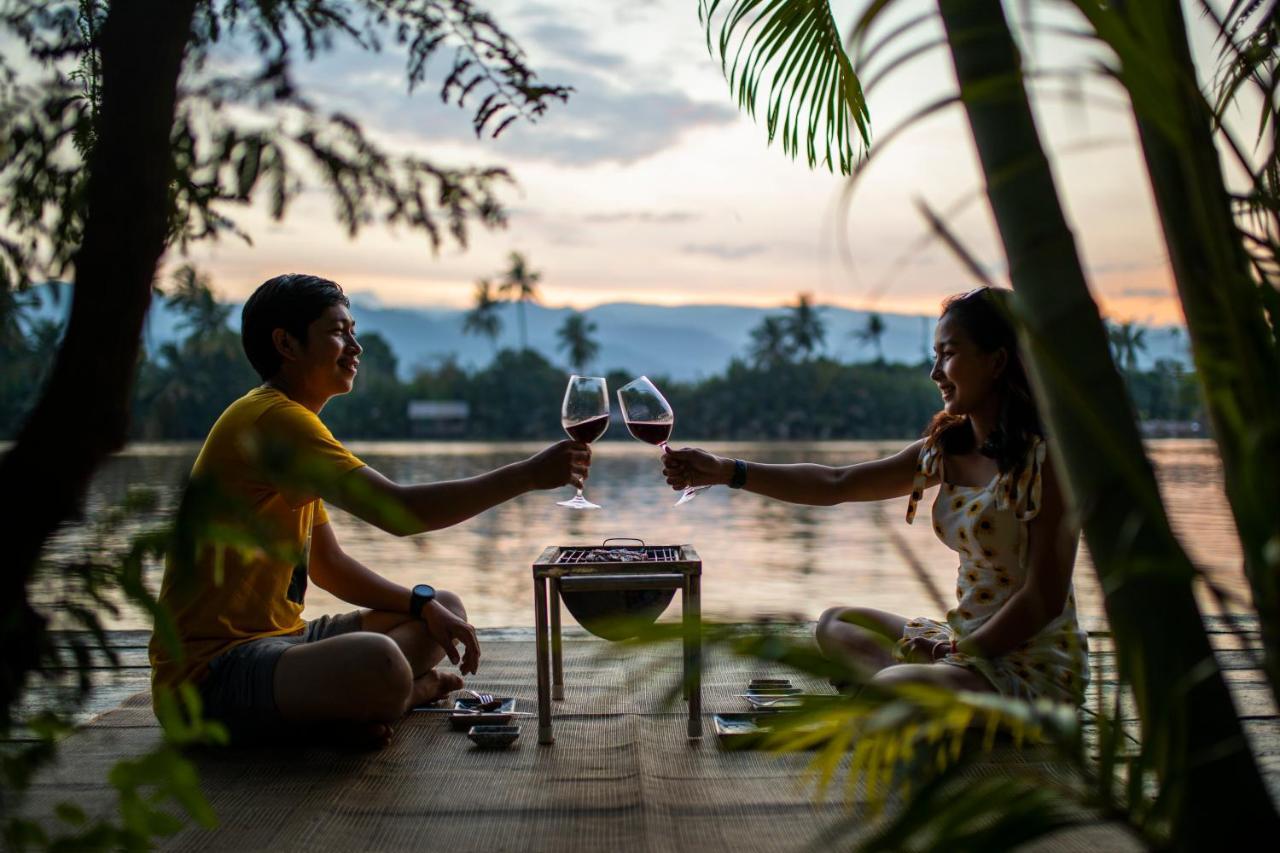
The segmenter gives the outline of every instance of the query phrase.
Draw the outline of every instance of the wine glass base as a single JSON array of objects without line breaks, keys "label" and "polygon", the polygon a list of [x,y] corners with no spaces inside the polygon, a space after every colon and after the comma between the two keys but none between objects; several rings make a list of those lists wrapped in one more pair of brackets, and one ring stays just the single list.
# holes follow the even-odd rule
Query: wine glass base
[{"label": "wine glass base", "polygon": [[556,505],[577,510],[587,510],[600,509],[600,506],[591,502],[580,496],[576,496],[568,500],[557,502]]},{"label": "wine glass base", "polygon": [[677,506],[684,504],[692,500],[701,492],[711,487],[709,486],[692,486],[686,488],[674,505]]}]

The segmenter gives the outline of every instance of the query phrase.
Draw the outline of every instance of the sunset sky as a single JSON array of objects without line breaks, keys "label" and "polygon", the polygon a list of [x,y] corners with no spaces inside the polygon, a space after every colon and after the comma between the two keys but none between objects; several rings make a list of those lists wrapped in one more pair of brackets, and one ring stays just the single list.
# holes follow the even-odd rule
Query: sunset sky
[{"label": "sunset sky", "polygon": [[[823,303],[904,313],[933,313],[943,295],[973,286],[947,250],[926,240],[917,198],[948,214],[954,229],[997,278],[1004,271],[963,115],[955,108],[923,122],[877,153],[848,210],[844,231],[853,265],[842,261],[837,230],[842,178],[788,159],[778,145],[768,147],[764,128],[736,109],[717,63],[708,55],[694,0],[577,0],[537,3],[494,0],[485,6],[522,44],[543,80],[576,87],[568,105],[555,105],[538,125],[516,122],[499,141],[474,139],[467,112],[440,104],[437,76],[411,97],[406,94],[402,57],[392,52],[371,56],[347,48],[299,69],[305,89],[319,105],[353,114],[385,145],[429,156],[444,165],[501,164],[511,169],[519,184],[504,196],[511,213],[509,228],[495,233],[474,229],[468,251],[449,244],[435,257],[422,236],[371,228],[352,242],[334,221],[329,199],[320,191],[305,192],[283,224],[272,223],[261,211],[232,211],[256,240],[252,248],[230,239],[195,252],[222,298],[243,299],[264,277],[300,269],[333,277],[354,292],[372,293],[387,304],[461,306],[470,302],[474,280],[499,273],[509,250],[522,250],[543,274],[543,302],[585,308],[608,301],[778,305],[807,290]],[[1048,80],[1037,88],[1038,117],[1096,294],[1111,317],[1163,323],[1180,317],[1130,118],[1114,86],[1096,77]],[[947,54],[939,50],[889,75],[869,97],[874,139],[955,86]],[[1087,70],[1093,47],[1041,35],[1029,53],[1035,66]],[[1208,28],[1202,21],[1195,29],[1206,75],[1214,71]],[[847,23],[865,2],[837,2],[837,18]],[[932,4],[906,0],[894,18],[902,19]],[[920,40],[940,34],[936,23]]]}]

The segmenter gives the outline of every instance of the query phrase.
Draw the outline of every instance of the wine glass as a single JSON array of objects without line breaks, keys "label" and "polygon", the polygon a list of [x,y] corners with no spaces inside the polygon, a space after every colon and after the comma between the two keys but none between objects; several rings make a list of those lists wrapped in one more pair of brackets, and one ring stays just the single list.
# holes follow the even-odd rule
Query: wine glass
[{"label": "wine glass", "polygon": [[[622,387],[618,392],[618,400],[628,429],[636,439],[659,447],[666,453],[674,422],[674,410],[653,383],[644,375]],[[686,488],[675,505],[679,506],[687,502],[709,486],[691,486]]]},{"label": "wine glass", "polygon": [[[610,413],[609,397],[605,378],[572,375],[569,380],[562,406],[562,424],[567,434],[576,441],[590,444],[602,436],[608,428]],[[558,505],[574,509],[598,509],[600,506],[584,499],[582,488],[578,488],[574,497],[565,501],[557,502]]]}]

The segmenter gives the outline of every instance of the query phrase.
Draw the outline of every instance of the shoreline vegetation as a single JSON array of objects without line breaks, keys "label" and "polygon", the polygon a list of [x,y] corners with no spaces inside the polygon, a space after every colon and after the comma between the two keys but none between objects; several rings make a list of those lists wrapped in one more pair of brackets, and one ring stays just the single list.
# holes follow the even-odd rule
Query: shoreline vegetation
[{"label": "shoreline vegetation", "polygon": [[[651,376],[676,410],[676,443],[699,438],[721,441],[914,439],[940,406],[927,362],[887,362],[881,358],[851,364],[820,354],[824,333],[818,311],[803,297],[789,311],[766,319],[755,337],[757,343],[719,373],[694,381],[676,381],[660,375]],[[360,373],[352,393],[334,400],[323,413],[326,424],[342,440],[546,440],[560,437],[560,406],[567,372],[599,374],[588,366],[562,367],[533,349],[500,349],[486,366],[468,369],[451,356],[415,368],[402,380],[398,356],[383,335],[361,334]],[[161,346],[156,356],[140,361],[132,395],[130,442],[201,441],[225,407],[259,383],[241,349],[239,335],[227,325],[230,307],[218,302],[202,277],[192,271],[165,298],[182,313],[184,338]],[[1139,370],[1125,334],[1112,335],[1128,394],[1148,437],[1204,437],[1205,416],[1195,373],[1174,360],[1159,359],[1149,370]],[[0,441],[13,439],[38,397],[63,331],[55,323],[19,316],[0,342]],[[603,371],[612,392],[645,370],[637,367]],[[611,429],[604,440],[630,440],[624,429]],[[438,404],[430,417],[421,417],[423,402]]]}]

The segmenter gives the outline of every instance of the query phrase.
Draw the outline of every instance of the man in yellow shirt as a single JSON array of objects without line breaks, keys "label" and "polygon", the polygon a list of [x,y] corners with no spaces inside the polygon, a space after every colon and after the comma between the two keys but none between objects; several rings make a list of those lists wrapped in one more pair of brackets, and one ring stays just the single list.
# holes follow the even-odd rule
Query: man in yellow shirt
[{"label": "man in yellow shirt", "polygon": [[[469,479],[421,485],[400,485],[371,469],[336,440],[318,417],[327,400],[352,390],[361,354],[348,301],[338,284],[315,276],[291,274],[265,281],[244,305],[241,334],[245,352],[265,383],[230,405],[215,423],[198,456],[179,511],[179,534],[167,560],[160,595],[177,628],[177,648],[157,631],[150,644],[154,696],[187,682],[198,686],[207,716],[224,721],[237,739],[334,726],[382,740],[407,708],[437,699],[462,686],[461,677],[434,668],[447,656],[465,675],[477,671],[481,649],[458,596],[422,583],[409,590],[384,578],[342,552],[323,505],[330,502],[396,536],[449,527],[530,490],[582,484],[590,464],[590,446],[564,440],[527,459]],[[361,610],[306,622],[300,617],[309,580]]]}]

